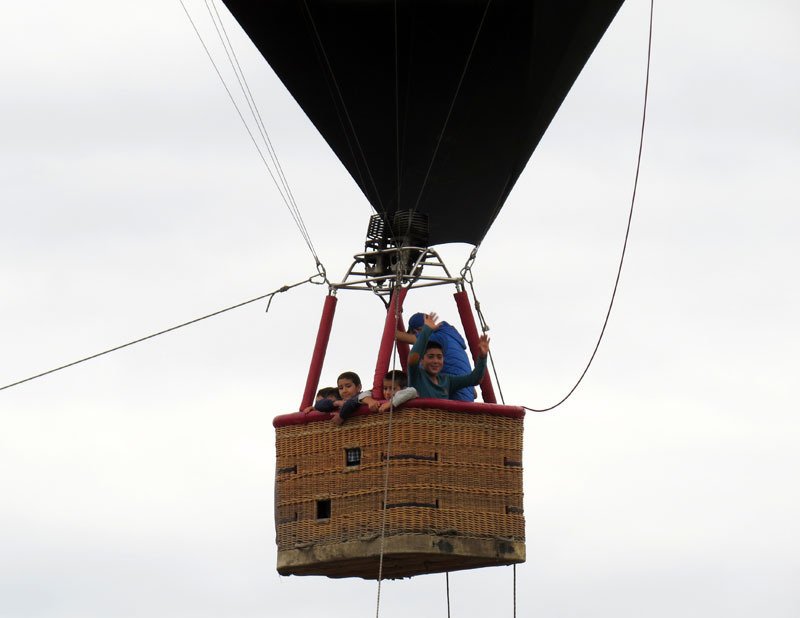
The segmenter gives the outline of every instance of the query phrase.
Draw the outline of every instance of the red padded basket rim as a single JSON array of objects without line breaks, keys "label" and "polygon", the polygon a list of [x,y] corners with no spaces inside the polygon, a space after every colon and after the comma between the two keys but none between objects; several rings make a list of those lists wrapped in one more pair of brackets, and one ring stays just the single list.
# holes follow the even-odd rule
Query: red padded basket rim
[{"label": "red padded basket rim", "polygon": [[[396,408],[400,411],[403,407],[440,409],[456,412],[476,414],[487,414],[515,418],[524,418],[525,410],[521,406],[467,402],[439,399],[418,398]],[[331,420],[332,414],[319,412],[314,410],[307,414],[300,411],[276,416],[273,420],[274,428],[294,425],[301,425],[313,422]],[[360,416],[372,414],[366,406],[361,406],[354,415]]]}]

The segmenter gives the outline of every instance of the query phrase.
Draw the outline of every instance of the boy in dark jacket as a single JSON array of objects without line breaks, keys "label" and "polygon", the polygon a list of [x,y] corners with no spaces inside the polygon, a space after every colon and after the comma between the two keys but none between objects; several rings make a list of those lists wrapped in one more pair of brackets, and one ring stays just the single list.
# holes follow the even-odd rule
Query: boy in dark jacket
[{"label": "boy in dark jacket", "polygon": [[378,406],[378,402],[372,398],[369,391],[362,391],[360,376],[354,372],[347,371],[341,374],[337,379],[338,399],[334,400],[329,398],[318,399],[313,408],[321,412],[334,413],[332,420],[334,425],[339,426],[357,410],[361,404]]}]

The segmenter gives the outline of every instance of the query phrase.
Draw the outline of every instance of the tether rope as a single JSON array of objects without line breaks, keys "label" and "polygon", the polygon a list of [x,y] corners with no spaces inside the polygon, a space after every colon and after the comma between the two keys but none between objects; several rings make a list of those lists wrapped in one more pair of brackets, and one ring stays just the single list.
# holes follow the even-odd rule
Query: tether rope
[{"label": "tether rope", "polygon": [[[478,246],[476,246],[473,250],[467,262],[461,272],[462,278],[470,287],[476,311],[479,317],[483,334],[489,331],[489,327],[485,320],[480,308],[480,303],[477,299],[474,289],[471,268],[476,258]],[[500,398],[501,404],[505,405],[505,400],[491,349],[488,355],[494,377],[494,384],[496,385]],[[516,618],[516,564],[513,564],[512,587],[513,618]],[[449,615],[449,588],[448,590],[448,617]]]},{"label": "tether rope", "polygon": [[[596,355],[605,333],[610,317],[620,280],[629,238],[638,184],[641,162],[645,129],[650,73],[652,45],[654,0],[650,0],[650,9],[645,84],[641,127],[633,189],[622,250],[611,297],[602,328],[590,357],[580,376],[567,394],[556,403],[546,408],[535,408],[527,406],[520,406],[531,412],[547,412],[563,404],[576,390],[586,375]],[[489,330],[480,308],[480,304],[475,293],[471,269],[476,257],[479,245],[474,248],[461,272],[462,280],[469,285],[472,294],[474,305],[484,333]],[[499,394],[503,401],[502,391],[497,373],[493,355],[490,350],[489,357]]]},{"label": "tether rope", "polygon": [[516,570],[516,564],[513,564],[513,589],[512,593],[513,601],[513,618],[516,618],[517,613],[516,600],[517,585]]},{"label": "tether rope", "polygon": [[[383,504],[382,508],[380,542],[378,575],[377,584],[376,618],[379,618],[385,543],[385,532],[388,498],[388,491],[390,472],[393,417],[393,403],[394,393],[397,350],[397,338],[395,332],[393,336],[392,353],[392,391],[389,401],[389,420],[387,432],[386,460],[384,480]],[[393,293],[397,295],[394,304],[395,319],[394,326],[396,332],[400,312],[400,277],[399,272]]]},{"label": "tether rope", "polygon": [[[260,146],[243,115],[233,95],[188,10],[183,0],[179,1],[192,27],[224,88],[260,157],[288,210],[318,266],[322,266],[320,261],[299,211],[289,200],[282,189],[281,184],[267,161]],[[230,55],[226,47],[226,53],[230,59]],[[214,22],[215,27],[219,33],[216,22]]]},{"label": "tether rope", "polygon": [[324,284],[324,279],[317,281],[313,280],[322,276],[318,273],[302,281],[289,285],[285,285],[271,292],[183,323],[157,332],[78,360],[12,383],[1,387],[0,391],[10,388],[79,364],[162,335],[201,321],[270,297],[270,302],[267,306],[268,311],[273,296],[307,283]]},{"label": "tether rope", "polygon": [[646,117],[650,74],[653,24],[654,0],[650,1],[649,27],[644,97],[641,127],[636,169],[629,213],[624,241],[616,277],[609,305],[600,334],[593,351],[583,371],[577,381],[567,394],[558,402],[546,408],[534,408],[526,406],[522,407],[533,412],[544,412],[554,409],[566,401],[581,383],[593,361],[598,350],[608,324],[620,280],[630,232],[640,170],[646,121]]}]

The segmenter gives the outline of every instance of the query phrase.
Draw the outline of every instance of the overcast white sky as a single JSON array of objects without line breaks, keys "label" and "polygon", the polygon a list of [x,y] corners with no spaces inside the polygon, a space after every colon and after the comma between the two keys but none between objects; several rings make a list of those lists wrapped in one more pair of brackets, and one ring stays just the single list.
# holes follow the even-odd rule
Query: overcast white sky
[{"label": "overcast white sky", "polygon": [[[794,617],[800,612],[800,510],[797,385],[798,223],[800,8],[791,1],[738,2],[673,0],[656,5],[649,123],[627,263],[605,340],[585,382],[568,402],[553,412],[526,417],[525,458],[528,562],[518,568],[518,615],[544,617]],[[78,2],[6,3],[0,23],[0,386],[304,279],[315,266],[177,2]],[[375,583],[277,576],[272,511],[273,416],[297,409],[325,290],[307,285],[276,298],[268,315],[260,303],[0,393],[0,616],[41,618],[373,615],[377,592]],[[559,113],[481,248],[475,274],[506,401],[541,408],[560,399],[581,372],[603,322],[624,235],[638,144],[647,34],[648,3],[628,0]],[[362,244],[370,208],[348,175],[246,39],[231,23],[239,54],[314,242],[332,278],[339,279]],[[381,321],[380,303],[367,294],[342,293],[323,382],[347,368],[371,375]],[[511,615],[512,570],[497,568],[451,575],[452,616]],[[444,575],[383,584],[381,616],[442,616],[445,611]],[[458,318],[448,290],[410,295],[407,310],[435,310],[454,323]],[[443,251],[457,271],[470,248],[456,245]],[[189,3],[192,16],[209,28],[202,2]]]}]

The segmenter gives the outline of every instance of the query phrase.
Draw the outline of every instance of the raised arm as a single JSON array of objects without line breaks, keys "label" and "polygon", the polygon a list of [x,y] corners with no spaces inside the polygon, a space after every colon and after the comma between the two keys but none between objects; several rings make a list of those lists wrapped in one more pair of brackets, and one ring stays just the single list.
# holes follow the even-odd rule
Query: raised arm
[{"label": "raised arm", "polygon": [[407,344],[412,345],[416,342],[416,336],[413,334],[405,332],[406,331],[396,330],[396,340]]},{"label": "raised arm", "polygon": [[470,374],[455,376],[451,376],[450,380],[451,392],[467,386],[476,386],[482,381],[486,366],[489,349],[489,337],[484,334],[479,338],[479,354],[474,369]]},{"label": "raised arm", "polygon": [[479,340],[479,357],[487,357],[489,352],[489,346],[490,338],[484,333]]},{"label": "raised arm", "polygon": [[424,325],[409,354],[408,363],[410,374],[412,371],[412,365],[415,371],[418,369],[420,359],[424,353],[429,339],[432,333],[440,325],[437,321],[437,314],[431,312],[424,317]]}]

